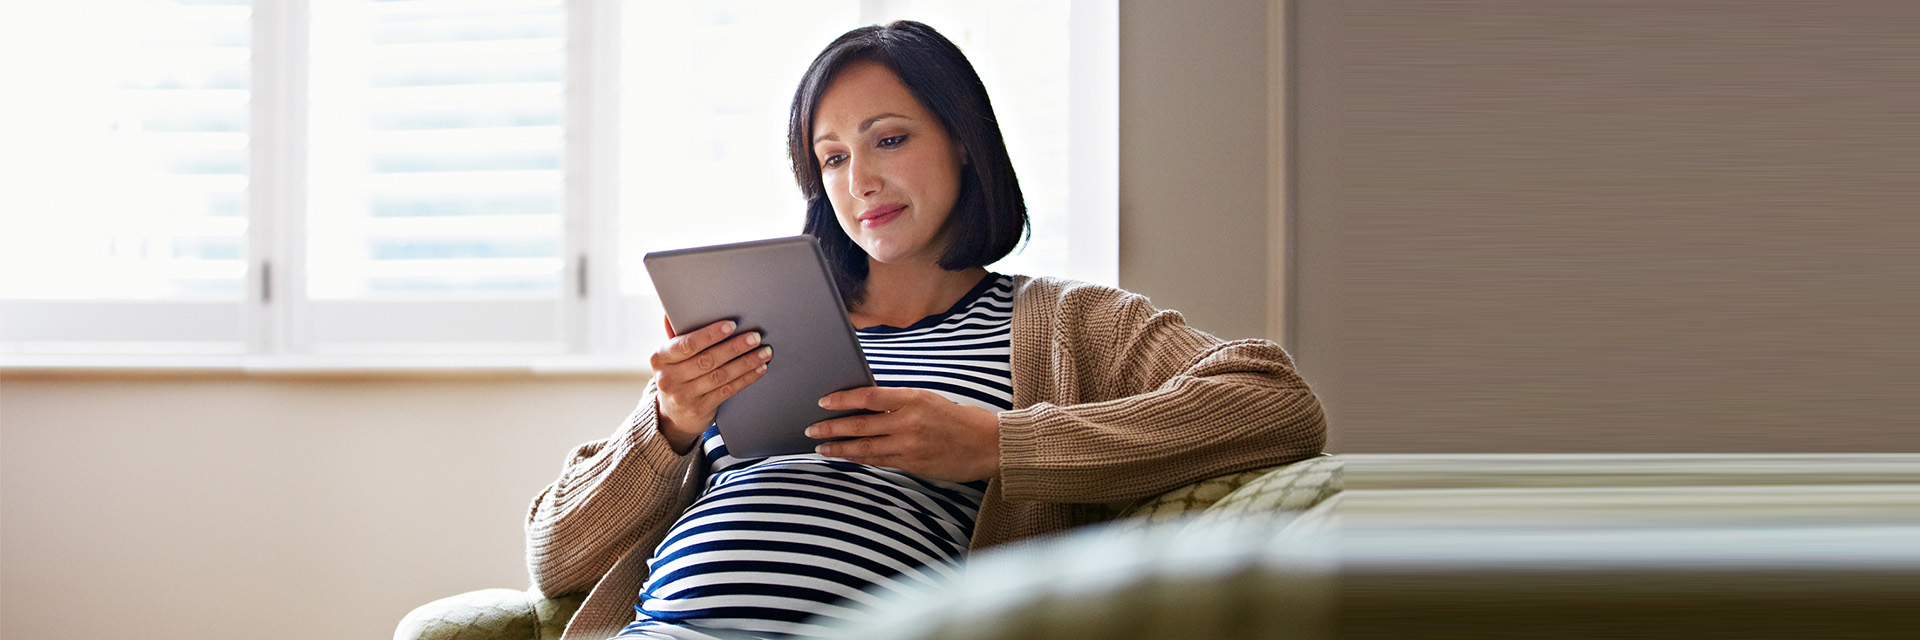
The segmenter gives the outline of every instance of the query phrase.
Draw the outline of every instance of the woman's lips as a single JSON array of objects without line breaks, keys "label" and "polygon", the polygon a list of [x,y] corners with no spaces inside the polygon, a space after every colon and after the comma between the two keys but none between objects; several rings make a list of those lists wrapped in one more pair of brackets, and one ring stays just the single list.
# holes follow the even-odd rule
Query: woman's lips
[{"label": "woman's lips", "polygon": [[883,207],[878,207],[862,214],[859,219],[864,228],[876,228],[889,222],[898,216],[907,207],[904,205],[894,205]]}]

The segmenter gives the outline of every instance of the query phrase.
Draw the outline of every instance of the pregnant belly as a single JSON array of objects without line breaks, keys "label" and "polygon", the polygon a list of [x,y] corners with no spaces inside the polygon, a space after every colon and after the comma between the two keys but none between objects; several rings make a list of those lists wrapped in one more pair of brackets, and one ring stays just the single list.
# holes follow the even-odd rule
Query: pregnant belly
[{"label": "pregnant belly", "polygon": [[964,555],[980,493],[971,487],[927,482],[897,471],[813,457],[777,458],[717,476],[714,485],[677,521],[649,564],[650,573],[638,610],[640,621],[704,628],[737,630],[772,636],[813,635],[821,631],[813,618],[853,619],[886,592],[923,588],[949,578]]}]

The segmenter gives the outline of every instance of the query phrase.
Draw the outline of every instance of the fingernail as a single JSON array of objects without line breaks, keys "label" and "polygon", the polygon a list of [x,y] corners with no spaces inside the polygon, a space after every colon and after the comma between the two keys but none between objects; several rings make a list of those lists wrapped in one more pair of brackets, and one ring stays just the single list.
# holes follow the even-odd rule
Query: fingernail
[{"label": "fingernail", "polygon": [[828,406],[828,399],[824,397],[819,400],[818,404],[820,407],[825,408]]},{"label": "fingernail", "polygon": [[772,346],[768,346],[760,349],[759,357],[763,359],[770,360],[773,354]]},{"label": "fingernail", "polygon": [[820,455],[825,456],[830,456],[829,449],[829,445],[820,445],[816,447],[815,452]]},{"label": "fingernail", "polygon": [[805,435],[810,438],[818,438],[816,427],[808,427],[804,432]]},{"label": "fingernail", "polygon": [[760,344],[761,340],[760,334],[757,332],[752,332],[747,335],[746,340],[747,344],[751,347]]},{"label": "fingernail", "polygon": [[727,321],[722,327],[723,333],[731,334],[736,330],[737,324],[732,321]]}]

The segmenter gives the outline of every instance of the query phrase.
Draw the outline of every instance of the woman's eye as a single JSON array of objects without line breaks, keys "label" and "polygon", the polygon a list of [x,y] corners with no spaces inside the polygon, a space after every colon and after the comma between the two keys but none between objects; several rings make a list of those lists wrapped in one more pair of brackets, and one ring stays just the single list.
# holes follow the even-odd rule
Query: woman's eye
[{"label": "woman's eye", "polygon": [[896,147],[903,143],[907,138],[906,134],[884,138],[879,141],[879,146],[883,148],[889,148]]},{"label": "woman's eye", "polygon": [[829,167],[838,167],[844,160],[844,155],[835,154],[828,156],[822,160],[822,165]]}]

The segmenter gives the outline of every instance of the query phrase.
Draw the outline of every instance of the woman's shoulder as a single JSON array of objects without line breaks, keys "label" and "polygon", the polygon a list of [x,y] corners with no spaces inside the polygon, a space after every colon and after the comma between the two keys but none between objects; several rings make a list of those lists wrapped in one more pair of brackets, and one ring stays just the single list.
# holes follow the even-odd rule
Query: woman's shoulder
[{"label": "woman's shoulder", "polygon": [[1144,296],[1106,285],[1060,277],[1012,275],[1016,311],[1039,312],[1051,317],[1074,316],[1093,314],[1117,313],[1135,305],[1145,305],[1151,308]]}]

